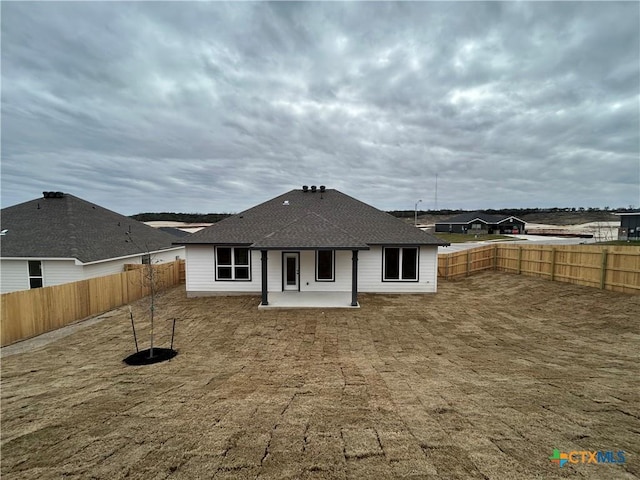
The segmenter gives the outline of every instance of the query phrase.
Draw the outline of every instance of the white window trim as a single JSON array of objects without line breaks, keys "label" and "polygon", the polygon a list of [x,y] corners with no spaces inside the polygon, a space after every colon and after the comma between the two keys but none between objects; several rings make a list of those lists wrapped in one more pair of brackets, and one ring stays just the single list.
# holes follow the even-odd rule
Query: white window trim
[{"label": "white window trim", "polygon": [[[390,246],[388,247],[383,247],[382,256],[382,282],[419,282],[420,249],[420,247],[414,246]],[[402,272],[403,274],[402,268],[403,252],[405,248],[409,249],[410,248],[416,250],[416,277],[413,279],[402,279]],[[386,269],[386,248],[395,248],[399,249],[399,253],[398,260],[399,263],[398,268],[399,274],[399,278],[395,278],[389,279],[385,277]]]},{"label": "white window trim", "polygon": [[[248,282],[252,281],[251,254],[251,250],[247,247],[237,246],[239,247],[227,246],[221,246],[219,247],[215,247],[214,256],[215,281],[226,282],[226,281],[241,282]],[[224,264],[222,265],[218,264],[218,257],[217,253],[219,248],[227,248],[231,250],[231,264],[229,265]],[[248,253],[248,264],[246,265],[241,264],[236,266],[235,261],[235,248],[242,249],[246,249]],[[248,267],[249,278],[235,279],[235,267]],[[218,278],[218,269],[221,267],[226,267],[231,268],[231,278]]]}]

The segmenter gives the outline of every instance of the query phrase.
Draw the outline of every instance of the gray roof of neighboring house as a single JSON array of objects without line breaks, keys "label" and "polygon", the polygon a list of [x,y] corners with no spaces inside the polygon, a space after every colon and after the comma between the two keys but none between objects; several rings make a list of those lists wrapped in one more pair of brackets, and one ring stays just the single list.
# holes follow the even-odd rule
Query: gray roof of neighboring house
[{"label": "gray roof of neighboring house", "polygon": [[186,238],[173,243],[186,244],[248,245],[254,248],[275,249],[298,248],[366,249],[370,245],[450,245],[445,242],[390,215],[334,189],[328,189],[324,192],[304,192],[300,189],[290,191],[245,211],[227,218]]},{"label": "gray roof of neighboring house", "polygon": [[2,209],[0,220],[1,228],[8,230],[0,239],[0,253],[1,257],[63,258],[74,258],[84,263],[161,250],[176,247],[171,243],[177,238],[142,223],[81,199],[69,194],[65,194],[60,198],[40,198]]},{"label": "gray roof of neighboring house", "polygon": [[475,212],[467,212],[442,221],[436,222],[436,224],[466,224],[476,219],[480,219],[488,224],[496,224],[508,219],[513,218],[524,223],[525,222],[512,215],[492,215],[477,211]]},{"label": "gray roof of neighboring house", "polygon": [[185,231],[174,227],[159,227],[158,230],[159,230],[172,235],[175,237],[177,237],[181,238],[190,235],[190,232]]}]

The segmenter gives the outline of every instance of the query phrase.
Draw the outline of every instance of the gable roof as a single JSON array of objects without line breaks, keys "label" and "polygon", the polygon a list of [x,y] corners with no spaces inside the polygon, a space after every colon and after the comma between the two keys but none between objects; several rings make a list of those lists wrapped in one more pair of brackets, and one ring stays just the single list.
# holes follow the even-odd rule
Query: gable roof
[{"label": "gable roof", "polygon": [[2,209],[0,220],[1,228],[8,231],[1,238],[0,251],[2,257],[63,258],[74,258],[84,263],[173,248],[172,242],[177,238],[142,223],[69,194],[65,194],[60,198],[40,198]]},{"label": "gable roof", "polygon": [[227,218],[176,243],[183,244],[247,245],[253,248],[274,249],[296,248],[366,249],[370,245],[450,245],[403,221],[334,189],[328,189],[323,192],[305,192],[295,189],[240,213]]},{"label": "gable roof", "polygon": [[479,220],[487,224],[498,224],[513,218],[523,223],[527,223],[522,220],[512,215],[493,215],[478,211],[473,212],[467,212],[453,217],[447,220],[436,222],[436,225],[443,224],[468,224],[475,220]]}]

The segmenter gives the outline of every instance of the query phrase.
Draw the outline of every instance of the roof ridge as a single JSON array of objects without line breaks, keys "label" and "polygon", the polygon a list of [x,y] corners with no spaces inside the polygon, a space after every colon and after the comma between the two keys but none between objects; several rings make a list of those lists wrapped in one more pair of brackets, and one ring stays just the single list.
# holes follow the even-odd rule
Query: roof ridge
[{"label": "roof ridge", "polygon": [[299,221],[303,218],[308,216],[314,212],[308,211],[306,213],[300,216],[295,218],[295,219],[284,225],[280,228],[271,232],[266,235],[265,235],[261,238],[266,238],[270,237],[279,232],[287,228],[295,223]]},{"label": "roof ridge", "polygon": [[271,232],[255,242],[254,243],[259,243],[260,240],[272,237],[277,233],[280,233],[295,224],[299,222],[303,219],[310,216],[315,216],[319,218],[326,223],[330,225],[344,234],[353,241],[361,243],[366,245],[368,243],[354,236],[333,222],[329,220],[325,217],[316,212],[311,211],[307,210],[304,214],[300,216],[288,223],[284,225],[280,228]]},{"label": "roof ridge", "polygon": [[70,248],[70,253],[73,258],[78,258],[77,231],[77,226],[73,222],[72,201],[69,200],[77,198],[69,195],[63,198],[66,204],[66,219],[67,227],[69,230],[69,235],[68,239]]},{"label": "roof ridge", "polygon": [[364,241],[352,235],[352,234],[345,230],[341,227],[333,222],[327,219],[323,216],[319,214],[316,212],[310,212],[319,217],[334,227],[342,232],[350,238],[354,240],[362,243],[367,244],[368,243]]}]

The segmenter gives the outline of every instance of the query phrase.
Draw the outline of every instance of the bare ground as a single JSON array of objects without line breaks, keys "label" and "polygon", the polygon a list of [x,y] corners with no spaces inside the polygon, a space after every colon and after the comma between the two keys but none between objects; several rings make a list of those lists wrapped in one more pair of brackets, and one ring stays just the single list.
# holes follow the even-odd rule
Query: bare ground
[{"label": "bare ground", "polygon": [[[228,478],[275,479],[411,478],[415,479],[640,478],[640,329],[637,322],[640,297],[504,274],[487,273],[456,282],[441,282],[437,295],[361,295],[361,310],[257,311],[258,297],[187,299],[181,287],[164,294],[159,311],[160,346],[167,346],[171,318],[178,318],[176,345],[180,352],[172,361],[145,367],[127,367],[121,361],[134,350],[127,309],[117,310],[111,318],[32,350],[2,359],[1,468],[2,478]],[[625,450],[625,465],[570,465],[560,468],[548,460],[553,450]],[[142,324],[144,300],[133,305],[136,316]]]}]

